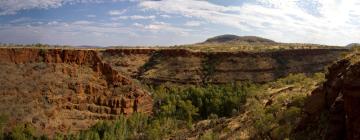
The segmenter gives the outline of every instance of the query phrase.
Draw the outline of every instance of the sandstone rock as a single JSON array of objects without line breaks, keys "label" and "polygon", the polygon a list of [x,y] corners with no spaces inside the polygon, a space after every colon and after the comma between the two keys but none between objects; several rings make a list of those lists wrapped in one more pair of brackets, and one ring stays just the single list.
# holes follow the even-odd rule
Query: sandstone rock
[{"label": "sandstone rock", "polygon": [[326,75],[327,80],[323,83],[322,87],[315,90],[309,99],[305,108],[305,111],[310,115],[306,117],[305,116],[304,120],[309,120],[323,111],[329,111],[330,113],[328,117],[329,121],[328,122],[329,127],[326,133],[326,139],[342,139],[355,140],[360,139],[360,111],[358,108],[360,105],[360,82],[358,82],[360,79],[360,58],[359,54],[354,54],[354,55],[339,61],[329,67],[329,71]]},{"label": "sandstone rock", "polygon": [[[18,122],[25,122],[28,120],[36,126],[40,134],[44,134],[52,135],[56,133],[63,133],[74,132],[87,128],[92,125],[100,119],[116,119],[121,114],[130,115],[134,112],[139,111],[150,114],[152,110],[152,99],[149,93],[145,91],[138,85],[132,82],[132,80],[112,68],[112,66],[102,61],[98,51],[92,50],[55,49],[15,48],[0,48],[0,64],[5,63],[11,65],[15,65],[21,63],[28,64],[45,62],[49,66],[54,68],[48,73],[57,74],[69,75],[71,79],[79,79],[80,81],[67,81],[67,75],[63,77],[68,83],[62,84],[57,84],[57,80],[61,80],[61,77],[56,77],[49,83],[45,83],[40,86],[46,86],[44,91],[41,91],[40,96],[34,96],[38,93],[28,93],[27,96],[31,96],[36,100],[41,101],[35,104],[30,101],[26,102],[21,100],[18,102],[16,101],[12,104],[27,106],[30,108],[34,105],[41,108],[32,110],[25,116],[17,116],[21,119],[15,120]],[[53,112],[52,114],[47,113],[46,117],[47,121],[46,126],[37,125],[40,122],[44,120],[35,120],[32,116],[42,112],[42,111]],[[92,82],[85,80],[81,80],[85,70],[78,70],[83,67],[87,67],[94,70],[86,73],[95,73],[90,77],[94,77]],[[126,88],[130,87],[133,89],[137,89],[132,92],[115,92],[113,88]],[[14,96],[18,98],[26,98],[19,95],[16,92],[10,96]],[[139,106],[148,106],[141,110],[133,110]],[[134,101],[136,97],[130,94],[135,94],[142,97]],[[137,105],[144,103],[148,105]],[[59,89],[64,91],[55,91]],[[73,124],[69,122],[78,122]],[[27,116],[32,118],[27,119]]]}]

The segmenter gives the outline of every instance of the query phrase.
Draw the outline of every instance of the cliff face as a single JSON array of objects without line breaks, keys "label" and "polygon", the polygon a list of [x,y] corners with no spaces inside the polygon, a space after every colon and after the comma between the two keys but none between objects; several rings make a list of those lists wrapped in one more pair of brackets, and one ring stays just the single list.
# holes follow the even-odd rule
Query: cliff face
[{"label": "cliff face", "polygon": [[158,50],[150,49],[144,49],[130,52],[129,50],[107,50],[102,54],[105,60],[114,67],[123,72],[128,74],[134,78],[138,79],[145,83],[154,84],[159,84],[169,82],[179,84],[195,84],[200,85],[205,83],[222,84],[247,80],[260,83],[268,82],[287,75],[290,73],[312,73],[322,71],[328,65],[339,58],[341,54],[347,50],[339,49],[323,49],[303,50],[299,49],[295,50],[284,50],[269,52],[194,52],[182,49],[162,49]]},{"label": "cliff face", "polygon": [[0,65],[1,69],[0,78],[0,92],[1,96],[0,109],[1,113],[11,116],[10,123],[24,122],[31,123],[43,133],[52,134],[55,132],[69,132],[76,131],[87,128],[93,124],[98,120],[107,119],[115,119],[118,115],[123,114],[128,115],[134,112],[152,113],[152,99],[149,93],[145,91],[126,76],[122,75],[108,64],[103,62],[97,51],[89,50],[78,50],[42,49],[16,48],[6,49],[4,48],[0,50]]},{"label": "cliff face", "polygon": [[328,119],[328,127],[326,133],[326,139],[344,139],[353,140],[360,139],[360,110],[356,107],[360,106],[360,81],[359,83],[360,75],[360,54],[354,54],[344,59],[339,61],[332,65],[329,69],[329,71],[326,75],[326,82],[312,93],[306,105],[305,110],[306,115],[304,120],[312,119],[319,115],[319,113],[325,111],[329,112]]}]

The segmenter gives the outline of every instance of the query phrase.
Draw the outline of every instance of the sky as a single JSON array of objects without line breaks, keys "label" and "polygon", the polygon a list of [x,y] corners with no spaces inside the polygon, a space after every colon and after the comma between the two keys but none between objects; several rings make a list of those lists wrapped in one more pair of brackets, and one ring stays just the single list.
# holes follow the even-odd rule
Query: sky
[{"label": "sky", "polygon": [[188,44],[201,42],[210,37],[225,34],[233,34],[241,36],[259,36],[280,42],[297,43],[312,43],[330,45],[345,45],[356,42],[360,42],[360,0],[207,0],[156,0],[151,1],[139,0],[0,0],[0,43],[7,43],[26,44],[41,43],[57,45],[65,45],[122,46],[153,46],[157,45],[164,46],[180,44]]}]

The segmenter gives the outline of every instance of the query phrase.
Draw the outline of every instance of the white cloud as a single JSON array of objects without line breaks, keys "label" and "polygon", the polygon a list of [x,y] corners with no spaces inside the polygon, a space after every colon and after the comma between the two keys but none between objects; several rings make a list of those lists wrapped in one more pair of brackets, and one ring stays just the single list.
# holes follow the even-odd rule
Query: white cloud
[{"label": "white cloud", "polygon": [[56,25],[60,23],[57,21],[52,21],[47,23],[49,25]]},{"label": "white cloud", "polygon": [[42,42],[40,43],[59,44],[80,45],[84,45],[88,44],[93,45],[106,45],[125,44],[126,40],[118,38],[125,37],[130,37],[136,35],[135,30],[120,25],[115,23],[114,24],[106,23],[97,23],[86,21],[63,22],[57,21],[53,21],[43,25],[4,25],[0,26],[0,42],[23,43],[35,43]]},{"label": "white cloud", "polygon": [[31,21],[32,19],[28,17],[21,17],[10,21],[10,23],[19,23]]},{"label": "white cloud", "polygon": [[160,17],[167,18],[171,18],[171,16],[166,14],[163,14],[159,16],[162,16]]},{"label": "white cloud", "polygon": [[138,19],[155,19],[156,17],[152,15],[153,16],[146,16],[136,15],[132,15],[134,16],[130,16],[130,18],[135,20]]},{"label": "white cloud", "polygon": [[89,18],[94,18],[98,16],[91,14],[90,14],[89,15],[85,15]]},{"label": "white cloud", "polygon": [[154,19],[157,17],[153,15],[149,16],[135,15],[131,15],[133,16],[123,16],[113,17],[110,19],[115,21],[120,20],[124,20],[128,19],[135,20],[141,20],[150,19]]},{"label": "white cloud", "polygon": [[358,21],[360,20],[360,2],[356,0],[259,0],[242,4],[238,6],[226,6],[218,5],[205,1],[190,0],[186,1],[178,0],[165,0],[161,1],[143,1],[138,5],[144,10],[153,10],[161,12],[164,14],[176,14],[193,19],[195,19],[238,29],[238,33],[244,33],[252,35],[258,35],[285,42],[306,42],[332,44],[344,45],[344,44],[357,41],[360,34],[360,25]]},{"label": "white cloud", "polygon": [[111,17],[111,20],[115,21],[119,20],[123,20],[128,19],[128,16],[120,16],[116,17]]},{"label": "white cloud", "polygon": [[93,23],[90,21],[82,20],[77,21],[73,22],[73,24],[78,25],[89,25]]},{"label": "white cloud", "polygon": [[154,32],[170,32],[178,34],[176,35],[185,36],[190,34],[188,32],[192,31],[188,29],[187,29],[174,26],[168,23],[162,22],[154,22],[152,23],[147,25],[137,26],[142,28],[146,30],[148,30]]},{"label": "white cloud", "polygon": [[109,15],[114,16],[118,16],[123,14],[128,10],[124,9],[122,10],[112,10],[108,12]]},{"label": "white cloud", "polygon": [[36,9],[41,9],[56,8],[61,6],[65,4],[85,3],[100,3],[105,1],[103,0],[0,0],[0,16],[3,15],[15,14],[19,11],[21,10]]},{"label": "white cloud", "polygon": [[0,42],[5,43],[22,43],[26,44],[39,43],[69,45],[98,45],[102,46],[117,45],[162,45],[177,44],[181,43],[185,40],[193,42],[197,39],[195,37],[189,38],[189,34],[190,30],[179,28],[163,22],[157,22],[153,21],[152,23],[146,25],[136,22],[132,25],[128,26],[115,22],[94,22],[84,20],[67,22],[59,21],[51,21],[44,24],[35,24],[31,25],[25,24],[2,24],[0,27]]},{"label": "white cloud", "polygon": [[[96,15],[85,15],[83,19],[77,19],[80,21],[65,22],[61,22],[61,20],[53,21],[30,19],[26,17],[15,19],[7,24],[0,24],[0,41],[13,35],[14,42],[22,38],[26,40],[31,38],[38,37],[42,40],[52,40],[49,42],[64,42],[69,41],[71,45],[90,41],[100,44],[104,42],[119,43],[108,39],[116,40],[121,35],[135,36],[138,34],[142,36],[151,35],[159,35],[158,38],[165,38],[163,44],[170,38],[187,38],[183,35],[187,35],[200,34],[202,40],[210,35],[226,32],[229,28],[234,33],[241,35],[257,35],[284,42],[303,42],[333,44],[343,45],[353,42],[358,42],[360,35],[360,0],[261,0],[247,1],[241,5],[233,6],[224,6],[201,0],[168,0],[156,1],[122,0],[0,0],[0,15],[15,14],[21,10],[57,8],[67,4],[133,1],[138,2],[140,9],[136,9],[128,8],[129,13],[136,13],[136,15],[125,15],[126,9],[107,11],[112,21],[99,21],[95,20],[87,21],[92,17],[96,17]],[[159,20],[169,21],[171,17],[176,17],[175,22],[185,20],[185,26],[181,26],[176,23],[171,24],[162,22],[155,22]],[[215,28],[207,27],[207,30],[193,31],[200,28],[205,29],[208,24],[216,24]],[[128,22],[114,22],[118,20],[134,20],[127,26]],[[96,39],[92,35],[102,36],[103,38]],[[154,43],[151,38],[147,43]],[[151,10],[156,12],[150,12],[146,10]],[[143,36],[141,40],[146,39]],[[152,13],[155,15],[148,15]]]},{"label": "white cloud", "polygon": [[133,23],[133,26],[138,27],[144,27],[144,25],[140,23],[135,23],[137,22]]},{"label": "white cloud", "polygon": [[200,26],[202,23],[201,21],[187,21],[185,24],[185,26],[194,27]]}]

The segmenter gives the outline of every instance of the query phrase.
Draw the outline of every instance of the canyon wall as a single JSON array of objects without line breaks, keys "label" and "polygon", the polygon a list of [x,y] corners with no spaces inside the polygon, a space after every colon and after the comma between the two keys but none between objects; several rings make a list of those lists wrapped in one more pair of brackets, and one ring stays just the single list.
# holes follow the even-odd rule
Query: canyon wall
[{"label": "canyon wall", "polygon": [[318,89],[314,90],[308,101],[304,110],[305,115],[304,118],[304,123],[303,127],[312,123],[319,120],[320,113],[327,112],[327,124],[322,124],[328,126],[326,130],[324,130],[325,134],[325,139],[342,139],[355,140],[360,139],[360,110],[356,107],[360,106],[360,53],[355,53],[342,60],[338,61],[330,67],[328,72],[326,75],[326,80]]},{"label": "canyon wall", "polygon": [[14,124],[21,122],[30,123],[41,130],[40,133],[44,133],[52,135],[56,132],[73,132],[85,129],[100,120],[116,119],[121,114],[129,115],[135,112],[139,112],[151,114],[152,108],[152,99],[149,93],[143,89],[131,79],[115,70],[108,64],[103,62],[98,52],[93,50],[53,49],[10,48],[0,48],[0,65],[1,69],[0,78],[0,95],[1,93],[0,111],[11,118],[9,122]]},{"label": "canyon wall", "polygon": [[64,133],[71,132],[76,132],[87,128],[100,120],[108,120],[115,119],[121,114],[129,115],[135,112],[151,114],[153,104],[151,95],[141,87],[141,83],[156,85],[165,83],[202,85],[207,84],[223,84],[241,81],[250,81],[262,83],[274,80],[292,73],[313,73],[321,71],[328,65],[339,58],[342,53],[348,51],[344,49],[281,50],[265,52],[198,52],[181,49],[65,49],[40,48],[0,48],[0,112],[10,117],[8,127],[21,122],[30,123],[37,128],[40,134],[52,135],[56,132]]},{"label": "canyon wall", "polygon": [[323,71],[325,67],[338,59],[347,50],[343,49],[310,49],[282,50],[263,52],[196,52],[183,49],[139,49],[135,50],[119,49],[108,49],[102,53],[104,60],[118,70],[129,75],[134,78],[139,80],[144,83],[151,84],[173,83],[178,84],[193,84],[197,85],[208,84],[223,84],[241,81],[251,81],[259,83],[269,82],[292,73],[313,73]]}]

